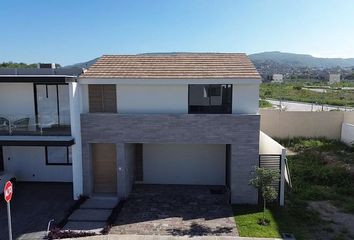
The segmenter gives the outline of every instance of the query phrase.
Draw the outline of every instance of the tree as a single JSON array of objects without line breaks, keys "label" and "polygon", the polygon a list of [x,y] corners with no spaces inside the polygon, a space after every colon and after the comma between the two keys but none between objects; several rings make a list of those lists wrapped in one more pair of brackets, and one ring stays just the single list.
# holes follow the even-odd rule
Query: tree
[{"label": "tree", "polygon": [[37,68],[37,64],[27,64],[22,62],[18,63],[13,62],[9,61],[11,62],[4,62],[0,63],[0,68]]},{"label": "tree", "polygon": [[277,170],[262,168],[255,166],[254,178],[250,180],[250,185],[257,189],[261,192],[263,200],[263,217],[260,222],[261,225],[266,225],[270,222],[265,218],[266,204],[266,203],[275,200],[277,197],[277,192],[275,188],[271,185],[276,181],[279,181],[280,175],[278,170]]}]

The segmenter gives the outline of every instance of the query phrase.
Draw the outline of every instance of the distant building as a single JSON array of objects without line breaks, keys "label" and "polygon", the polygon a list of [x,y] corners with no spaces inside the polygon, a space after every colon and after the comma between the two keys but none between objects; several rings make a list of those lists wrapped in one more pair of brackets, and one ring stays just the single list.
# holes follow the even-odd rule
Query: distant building
[{"label": "distant building", "polygon": [[272,81],[270,82],[277,83],[282,83],[283,81],[283,74],[273,74],[272,77]]},{"label": "distant building", "polygon": [[328,81],[329,79],[329,84],[339,83],[340,82],[341,74],[329,74],[329,78]]}]

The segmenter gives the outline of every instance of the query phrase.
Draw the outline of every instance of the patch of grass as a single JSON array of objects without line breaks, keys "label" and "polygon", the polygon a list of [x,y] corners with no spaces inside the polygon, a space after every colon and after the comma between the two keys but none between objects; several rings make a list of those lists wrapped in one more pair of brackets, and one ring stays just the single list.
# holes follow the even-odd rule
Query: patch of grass
[{"label": "patch of grass", "polygon": [[240,236],[247,237],[271,237],[276,238],[281,236],[279,232],[279,227],[272,214],[270,210],[267,209],[265,215],[266,219],[271,220],[268,226],[259,225],[258,222],[262,217],[263,212],[262,209],[257,206],[249,205],[236,205],[233,207],[235,218],[236,223]]},{"label": "patch of grass", "polygon": [[354,106],[354,97],[353,90],[331,89],[327,89],[327,93],[321,93],[303,89],[305,86],[303,82],[287,82],[289,83],[278,84],[266,83],[262,83],[260,87],[260,94],[261,98],[270,98],[287,100],[296,101],[307,102],[311,103],[326,104],[342,106]]},{"label": "patch of grass", "polygon": [[274,106],[269,102],[265,100],[261,99],[259,101],[259,107],[262,108],[271,108]]},{"label": "patch of grass", "polygon": [[281,143],[299,154],[293,156],[289,156],[289,166],[292,178],[293,188],[293,193],[299,198],[305,200],[329,200],[338,207],[346,211],[354,212],[354,173],[350,171],[350,167],[354,162],[354,153],[353,148],[334,140],[318,139],[311,139],[298,138],[289,140],[282,140]]},{"label": "patch of grass", "polygon": [[[279,238],[281,237],[281,233],[291,233],[295,235],[296,239],[308,239],[310,229],[304,222],[304,218],[306,219],[310,218],[319,222],[317,215],[311,212],[305,211],[307,215],[306,216],[297,214],[295,210],[291,211],[291,208],[272,207],[266,210],[266,218],[270,220],[270,224],[266,226],[259,225],[258,220],[262,217],[263,211],[262,207],[254,205],[234,205],[233,208],[236,223],[239,233],[241,237],[256,237]],[[302,208],[302,213],[304,210]]]},{"label": "patch of grass", "polygon": [[330,201],[336,206],[345,211],[354,213],[354,172],[347,166],[353,166],[354,162],[354,148],[346,146],[338,141],[321,138],[314,139],[298,138],[292,139],[278,140],[281,144],[287,147],[298,154],[288,157],[293,189],[286,188],[286,202],[284,208],[271,207],[266,214],[267,218],[272,221],[269,226],[261,226],[257,224],[257,220],[262,216],[262,211],[261,207],[245,205],[238,205],[234,206],[234,213],[236,222],[241,236],[250,237],[279,237],[281,233],[285,232],[294,234],[297,239],[318,239],[323,236],[329,235],[335,239],[343,239],[348,235],[344,232],[337,232],[331,228],[328,221],[322,220],[317,212],[315,212],[308,207],[308,201],[312,200],[314,201],[323,200]]},{"label": "patch of grass", "polygon": [[276,140],[284,146],[291,149],[292,150],[298,152],[298,151],[311,150],[331,151],[335,151],[336,153],[345,151],[349,153],[354,152],[354,149],[336,140],[332,140],[324,138],[294,138],[290,139],[278,139]]}]

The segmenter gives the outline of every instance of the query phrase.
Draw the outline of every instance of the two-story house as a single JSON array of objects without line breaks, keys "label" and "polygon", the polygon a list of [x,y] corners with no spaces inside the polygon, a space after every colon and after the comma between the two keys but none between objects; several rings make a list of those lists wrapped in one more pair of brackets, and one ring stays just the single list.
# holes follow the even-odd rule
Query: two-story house
[{"label": "two-story house", "polygon": [[259,89],[261,78],[254,66],[245,54],[231,53],[182,53],[176,54],[105,55],[100,59],[75,81],[70,84],[72,134],[76,143],[72,148],[74,193],[75,198],[82,194],[92,196],[116,196],[120,198],[127,198],[134,184],[181,184],[226,186],[230,193],[230,202],[235,203],[258,203],[258,192],[249,185],[253,168],[259,164],[260,117],[258,113]]},{"label": "two-story house", "polygon": [[75,141],[71,133],[70,112],[69,83],[83,71],[77,68],[65,69],[55,69],[55,65],[51,64],[43,64],[40,66],[46,68],[30,69],[0,69],[0,172],[5,171],[13,173],[18,181],[63,182],[72,182],[72,168],[71,147]]}]

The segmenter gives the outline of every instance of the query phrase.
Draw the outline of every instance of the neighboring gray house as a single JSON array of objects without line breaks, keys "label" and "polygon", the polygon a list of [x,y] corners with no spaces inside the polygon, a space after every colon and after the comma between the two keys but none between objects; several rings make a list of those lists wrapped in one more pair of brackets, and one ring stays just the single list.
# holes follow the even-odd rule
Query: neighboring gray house
[{"label": "neighboring gray house", "polygon": [[282,83],[284,79],[282,78],[284,78],[283,74],[273,74],[272,77],[272,81],[270,82],[277,83]]},{"label": "neighboring gray house", "polygon": [[20,69],[14,69],[4,68],[0,69],[0,172],[5,171],[13,173],[18,181],[55,182],[72,182],[72,178],[71,146],[76,142],[71,133],[70,103],[69,90],[69,82],[75,81],[76,77],[82,73],[82,69],[77,68],[61,69],[55,69],[55,64],[40,64],[40,68]]}]

